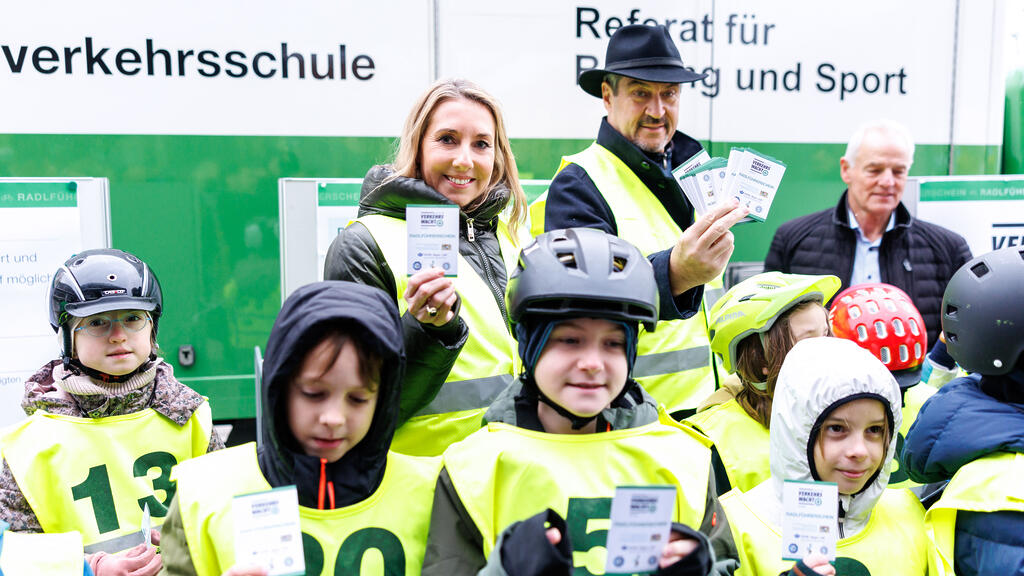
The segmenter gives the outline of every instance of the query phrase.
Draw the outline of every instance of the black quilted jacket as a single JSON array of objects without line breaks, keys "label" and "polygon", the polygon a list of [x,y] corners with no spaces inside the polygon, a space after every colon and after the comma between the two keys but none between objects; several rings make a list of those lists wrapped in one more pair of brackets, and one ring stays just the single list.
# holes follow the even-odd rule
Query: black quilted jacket
[{"label": "black quilted jacket", "polygon": [[[894,228],[884,233],[880,248],[879,264],[882,281],[899,287],[908,293],[923,316],[927,327],[929,347],[935,342],[940,330],[940,307],[946,285],[955,271],[972,257],[969,247],[962,236],[940,226],[914,218],[901,202],[897,208]],[[811,274],[833,274],[841,278],[843,290],[849,286],[856,247],[856,231],[848,224],[847,195],[845,191],[835,207],[794,219],[781,225],[776,232],[765,260],[765,271],[777,270],[786,273]]]}]

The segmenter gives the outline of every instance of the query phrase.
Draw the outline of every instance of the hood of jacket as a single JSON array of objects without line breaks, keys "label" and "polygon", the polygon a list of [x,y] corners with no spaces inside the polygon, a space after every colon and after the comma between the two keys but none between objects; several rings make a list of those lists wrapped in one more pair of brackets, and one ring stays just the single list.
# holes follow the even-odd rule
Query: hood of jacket
[{"label": "hood of jacket", "polygon": [[[770,464],[773,492],[780,511],[785,480],[815,481],[808,455],[813,453],[811,444],[812,430],[823,414],[856,397],[871,395],[885,399],[891,424],[892,436],[877,475],[856,495],[840,495],[843,519],[843,535],[848,538],[860,531],[866,523],[874,506],[886,488],[897,443],[897,432],[901,425],[901,396],[898,384],[887,368],[869,352],[851,341],[831,337],[810,338],[798,342],[786,357],[779,375],[773,400],[770,430]],[[781,517],[773,519],[781,525]]]},{"label": "hood of jacket", "polygon": [[388,450],[398,418],[400,387],[405,372],[405,355],[401,327],[396,306],[391,296],[377,288],[344,281],[323,281],[301,287],[287,299],[277,317],[268,340],[263,366],[262,399],[264,407],[261,424],[265,441],[259,452],[260,467],[272,486],[297,485],[300,505],[316,508],[321,472],[320,458],[302,453],[287,421],[287,388],[309,350],[316,346],[326,329],[341,324],[363,331],[363,343],[376,350],[382,360],[376,409],[366,436],[337,461],[326,465],[325,476],[334,485],[335,507],[350,505],[366,498],[378,488],[385,470]]},{"label": "hood of jacket", "polygon": [[[410,204],[453,204],[450,200],[420,179],[400,176],[393,177],[394,171],[390,165],[377,165],[369,170],[363,181],[359,203],[358,215],[379,214],[404,220],[406,207]],[[511,192],[505,185],[499,184],[491,189],[483,201],[467,211],[460,210],[460,228],[465,232],[468,220],[472,219],[476,228],[493,229],[497,224],[497,220],[511,198]]]},{"label": "hood of jacket", "polygon": [[1024,453],[1024,375],[1024,371],[1018,369],[1001,376],[972,375],[949,382],[923,405],[907,435],[903,454],[908,473],[914,481],[925,483],[949,480],[963,465],[997,451]]}]

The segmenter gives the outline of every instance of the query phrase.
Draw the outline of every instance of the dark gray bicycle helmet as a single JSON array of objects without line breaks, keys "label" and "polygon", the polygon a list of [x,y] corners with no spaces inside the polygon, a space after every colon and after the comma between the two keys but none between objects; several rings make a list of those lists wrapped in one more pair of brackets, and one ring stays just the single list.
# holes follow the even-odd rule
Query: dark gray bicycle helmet
[{"label": "dark gray bicycle helmet", "polygon": [[964,370],[985,375],[1004,375],[1014,369],[1024,351],[1024,308],[1021,304],[1020,292],[1024,282],[1024,248],[1016,247],[993,251],[970,260],[955,273],[947,285],[942,302],[942,328],[945,335],[948,352]]},{"label": "dark gray bicycle helmet", "polygon": [[50,324],[56,332],[63,329],[62,356],[66,360],[72,356],[71,335],[67,328],[72,318],[81,318],[104,312],[129,309],[147,311],[152,315],[154,337],[162,310],[162,296],[160,284],[150,268],[142,261],[130,253],[115,249],[94,249],[84,251],[69,258],[55,273],[50,287],[49,300]]},{"label": "dark gray bicycle helmet", "polygon": [[574,228],[553,231],[537,236],[533,242],[522,250],[519,261],[508,282],[508,307],[511,319],[515,323],[525,316],[563,317],[588,316],[643,324],[647,332],[654,331],[659,314],[658,291],[651,264],[636,247],[622,239],[596,229]]}]

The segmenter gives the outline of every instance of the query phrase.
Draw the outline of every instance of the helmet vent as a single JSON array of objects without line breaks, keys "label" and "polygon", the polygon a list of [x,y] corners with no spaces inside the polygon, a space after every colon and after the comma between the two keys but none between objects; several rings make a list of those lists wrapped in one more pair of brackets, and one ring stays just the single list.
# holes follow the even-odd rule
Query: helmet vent
[{"label": "helmet vent", "polygon": [[913,318],[908,318],[908,322],[910,326],[910,332],[915,336],[920,335],[920,329],[916,321],[917,320]]},{"label": "helmet vent", "polygon": [[626,268],[628,261],[625,257],[617,256],[613,258],[612,264],[613,266],[613,271],[620,272]]},{"label": "helmet vent", "polygon": [[901,337],[905,335],[905,331],[903,323],[900,319],[897,318],[892,321],[894,333],[898,336]]},{"label": "helmet vent", "polygon": [[898,348],[898,353],[900,363],[906,363],[909,359],[909,349],[905,344],[901,344]]},{"label": "helmet vent", "polygon": [[856,327],[857,334],[858,336],[858,340],[862,342],[867,340],[868,336],[867,331],[865,326],[861,324]]},{"label": "helmet vent", "polygon": [[958,307],[951,304],[946,304],[945,316],[952,318],[956,318],[958,313]]},{"label": "helmet vent", "polygon": [[884,322],[880,320],[876,320],[874,323],[874,327],[876,335],[879,339],[883,339],[887,337],[887,332],[886,327]]},{"label": "helmet vent", "polygon": [[892,300],[888,299],[883,299],[882,301],[886,309],[892,312],[896,312],[897,308],[895,304]]},{"label": "helmet vent", "polygon": [[848,311],[851,319],[855,319],[859,318],[862,314],[861,310],[860,310],[859,306],[854,305],[849,307]]},{"label": "helmet vent", "polygon": [[922,354],[922,348],[919,342],[915,342],[914,347],[914,355],[915,359],[917,359],[921,358]]},{"label": "helmet vent", "polygon": [[571,252],[566,252],[564,253],[558,253],[557,256],[558,261],[566,267],[569,268],[576,269],[578,268],[576,260],[575,254]]},{"label": "helmet vent", "polygon": [[888,347],[881,347],[879,353],[880,359],[883,364],[887,365],[891,363],[891,356],[890,351]]},{"label": "helmet vent", "polygon": [[970,268],[976,277],[980,278],[984,276],[990,272],[989,268],[984,262],[980,262]]},{"label": "helmet vent", "polygon": [[865,303],[869,314],[877,314],[879,310],[878,303],[872,300],[870,300]]}]

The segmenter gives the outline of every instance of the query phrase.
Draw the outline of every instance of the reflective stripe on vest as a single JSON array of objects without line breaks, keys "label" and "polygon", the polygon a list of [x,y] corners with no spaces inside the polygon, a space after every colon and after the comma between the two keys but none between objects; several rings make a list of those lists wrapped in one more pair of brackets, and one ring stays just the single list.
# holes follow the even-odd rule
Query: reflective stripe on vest
[{"label": "reflective stripe on vest", "polygon": [[[924,531],[923,508],[915,496],[906,489],[889,489],[884,491],[864,528],[855,535],[837,541],[835,572],[846,576],[924,576],[928,574],[928,543]],[[740,568],[735,572],[736,576],[774,576],[790,570],[794,562],[782,560],[782,542],[781,527],[772,525],[756,514],[757,505],[750,496],[734,489],[720,498],[740,555]]]},{"label": "reflective stripe on vest", "polygon": [[176,464],[206,453],[212,431],[210,404],[203,402],[183,427],[151,409],[129,414],[93,419],[50,414],[40,410],[9,432],[2,441],[4,455],[18,484],[45,532],[80,531],[87,551],[117,552],[140,542],[138,536],[144,505],[148,504],[154,527],[162,524],[175,490],[170,471]]},{"label": "reflective stripe on vest", "polygon": [[511,524],[551,507],[566,519],[574,551],[574,564],[596,574],[603,574],[605,557],[603,528],[607,528],[611,501],[617,485],[673,485],[677,486],[676,507],[672,520],[699,527],[704,516],[710,465],[710,453],[708,439],[662,415],[662,421],[635,428],[592,434],[549,434],[493,422],[445,452],[444,464],[461,501],[483,537],[484,555],[489,556],[501,532]]},{"label": "reflective stripe on vest", "polygon": [[[307,575],[359,574],[418,575],[423,562],[434,490],[440,465],[440,458],[418,458],[392,453],[388,457],[384,478],[374,494],[359,503],[333,510],[299,508]],[[191,461],[175,469],[182,522],[191,557],[198,576],[219,576],[235,564],[233,523],[231,511],[233,496],[272,489],[259,469],[254,442],[212,453],[204,458]]]},{"label": "reflective stripe on vest", "polygon": [[5,532],[2,536],[2,552],[0,552],[0,574],[7,576],[30,575],[63,576],[82,576],[84,568],[82,536],[77,532],[55,533],[27,533]]},{"label": "reflective stripe on vest", "polygon": [[[671,412],[695,407],[716,389],[716,380],[711,367],[711,354],[707,330],[706,309],[703,304],[691,319],[659,322],[654,335],[641,330],[638,347],[638,357],[634,374],[648,392]],[[622,160],[595,142],[583,152],[563,158],[559,171],[570,163],[579,165],[593,181],[614,214],[618,235],[636,246],[645,256],[673,247],[683,233],[655,196]]]},{"label": "reflective stripe on vest", "polygon": [[926,516],[926,528],[928,536],[934,545],[933,554],[932,575],[953,575],[955,544],[956,515],[958,510],[977,512],[1015,511],[1024,514],[1024,484],[1021,480],[1024,476],[1024,454],[996,453],[969,463],[958,470],[945,489],[940,499],[929,510]]},{"label": "reflective stripe on vest", "polygon": [[711,438],[717,448],[732,487],[746,492],[770,477],[769,448],[769,430],[748,415],[735,399],[730,400],[689,417],[686,421]]},{"label": "reflective stripe on vest", "polygon": [[[435,398],[413,418],[397,430],[392,446],[393,450],[406,454],[430,456],[440,455],[449,444],[460,440],[480,427],[481,418],[466,418],[466,412],[479,412],[479,417],[501,391],[513,381],[520,367],[517,355],[517,343],[510,333],[492,290],[486,281],[477,274],[470,263],[460,254],[458,258],[458,275],[453,280],[462,301],[460,315],[469,329],[469,337],[448,377]],[[400,315],[408,309],[403,294],[407,285],[407,234],[405,221],[381,215],[369,215],[358,219],[374,237],[395,278]],[[516,265],[518,253],[506,224],[500,221],[496,233],[502,253],[507,279]]]}]

